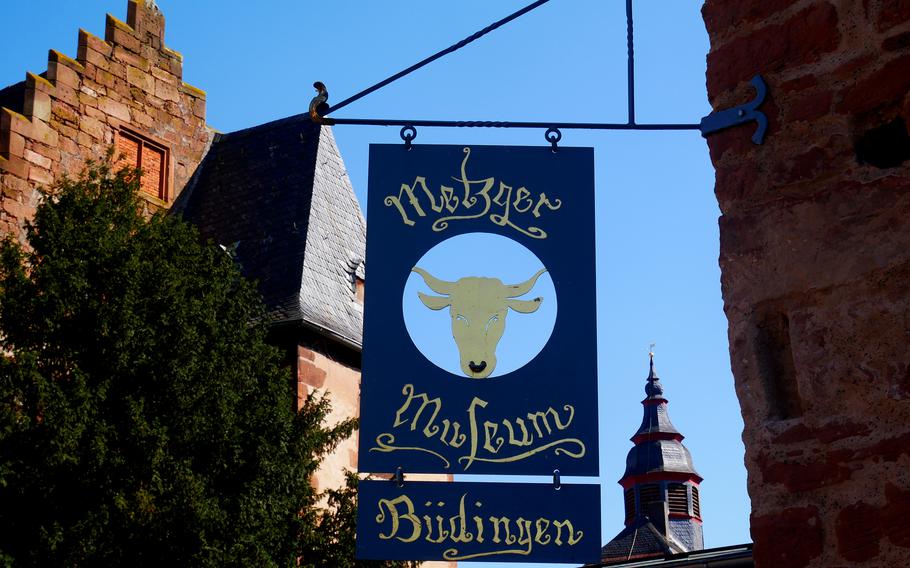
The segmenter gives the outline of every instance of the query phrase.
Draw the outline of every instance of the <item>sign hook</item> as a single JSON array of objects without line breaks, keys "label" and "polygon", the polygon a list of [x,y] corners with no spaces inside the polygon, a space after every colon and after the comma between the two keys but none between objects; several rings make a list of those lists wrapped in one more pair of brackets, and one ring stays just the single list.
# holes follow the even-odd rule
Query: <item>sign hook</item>
[{"label": "sign hook", "polygon": [[417,137],[417,133],[416,128],[409,124],[403,127],[400,131],[400,135],[401,139],[405,142],[405,150],[411,150],[411,142]]},{"label": "sign hook", "polygon": [[562,137],[561,131],[557,128],[553,127],[549,127],[545,133],[545,138],[551,145],[551,149],[554,153],[558,151],[558,143]]}]

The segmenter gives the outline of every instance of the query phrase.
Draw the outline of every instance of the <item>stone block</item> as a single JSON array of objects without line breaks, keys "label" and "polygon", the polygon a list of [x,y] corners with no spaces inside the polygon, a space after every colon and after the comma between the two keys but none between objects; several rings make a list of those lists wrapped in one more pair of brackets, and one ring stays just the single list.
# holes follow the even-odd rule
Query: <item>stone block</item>
[{"label": "stone block", "polygon": [[93,139],[90,135],[83,131],[79,131],[77,135],[76,142],[81,148],[80,153],[84,155],[87,151],[90,152],[93,145]]},{"label": "stone block", "polygon": [[27,161],[34,165],[49,171],[52,167],[52,163],[51,160],[44,156],[40,154],[29,149],[26,149],[23,156]]},{"label": "stone block", "polygon": [[131,118],[129,107],[125,104],[114,100],[110,98],[99,99],[98,109],[112,117],[113,117],[125,122],[129,122]]},{"label": "stone block", "polygon": [[137,53],[134,53],[118,45],[115,45],[113,51],[113,60],[124,65],[131,65],[146,72],[150,72],[151,65],[148,59],[141,56]]},{"label": "stone block", "polygon": [[29,163],[23,158],[15,156],[9,156],[8,158],[0,157],[0,171],[3,171],[21,179],[28,179],[30,168]]},{"label": "stone block", "polygon": [[25,94],[24,109],[25,115],[45,121],[50,120],[51,114],[51,96],[44,92],[35,90],[27,89]]},{"label": "stone block", "polygon": [[15,218],[21,222],[32,218],[34,214],[35,208],[10,198],[4,198],[2,206],[4,212]]},{"label": "stone block", "polygon": [[[77,114],[73,107],[62,102],[59,101],[53,105],[53,109],[52,116],[58,121],[64,121],[73,124],[77,124],[79,119]],[[80,92],[80,97],[82,96]]]},{"label": "stone block", "polygon": [[781,23],[756,28],[751,33],[740,36],[711,51],[708,56],[707,81],[709,96],[713,97],[743,81],[747,81],[757,73],[767,75],[784,67],[790,68],[818,61],[822,55],[836,50],[840,42],[837,9],[827,2],[817,2],[794,14]]},{"label": "stone block", "polygon": [[838,112],[853,115],[864,113],[883,106],[899,106],[910,89],[910,52],[889,61],[878,70],[859,80],[848,84],[838,95],[838,101],[834,109]]},{"label": "stone block", "polygon": [[[48,186],[52,184],[54,179],[52,173],[48,170],[42,168],[32,167],[29,170],[28,180],[44,186]],[[34,212],[33,208],[29,215],[31,216]]]},{"label": "stone block", "polygon": [[104,134],[107,127],[100,121],[87,116],[83,116],[79,124],[79,130],[88,134],[97,140],[104,140]]},{"label": "stone block", "polygon": [[[72,126],[58,122],[52,121],[50,124],[51,127],[58,132],[61,144],[64,138],[69,138],[74,139],[78,133],[78,129]],[[74,126],[77,124],[73,122]]]},{"label": "stone block", "polygon": [[157,79],[175,84],[178,84],[177,78],[168,70],[166,66],[163,69],[160,64],[151,67],[151,73],[154,78]]},{"label": "stone block", "polygon": [[195,99],[193,102],[193,114],[198,118],[204,120],[206,115],[206,103],[205,99]]},{"label": "stone block", "polygon": [[56,89],[55,98],[59,101],[61,101],[74,107],[78,107],[79,103],[78,90],[67,85],[61,84],[57,84]]},{"label": "stone block", "polygon": [[116,47],[121,47],[131,52],[139,54],[141,47],[141,43],[132,31],[127,31],[120,27],[116,26],[108,26],[105,36],[106,40]]},{"label": "stone block", "polygon": [[3,107],[0,111],[0,130],[19,134],[26,138],[31,138],[33,129],[32,123],[28,118],[7,108]]},{"label": "stone block", "polygon": [[127,67],[127,82],[131,85],[135,86],[147,92],[153,92],[155,85],[155,78],[147,72],[131,65]]},{"label": "stone block", "polygon": [[27,71],[26,76],[26,89],[28,89],[46,93],[52,97],[55,93],[55,88],[53,84],[45,78]]},{"label": "stone block", "polygon": [[904,0],[884,0],[877,6],[876,25],[879,31],[885,31],[910,21],[910,1]]},{"label": "stone block", "polygon": [[171,83],[155,79],[155,96],[165,101],[180,102],[180,92],[176,86]]},{"label": "stone block", "polygon": [[62,154],[65,153],[65,154],[76,155],[80,153],[79,147],[76,141],[78,135],[75,131],[72,136],[61,137],[59,145]]},{"label": "stone block", "polygon": [[80,74],[67,64],[61,61],[54,61],[52,60],[48,62],[47,77],[55,86],[64,85],[77,90],[81,81]]},{"label": "stone block", "polygon": [[23,157],[25,149],[25,138],[21,135],[10,131],[7,136],[0,136],[0,142],[5,141],[5,144],[0,145],[0,153],[4,154],[8,156]]},{"label": "stone block", "polygon": [[36,141],[53,148],[57,148],[59,137],[58,132],[45,123],[40,121],[34,121],[32,124],[32,133],[31,138]]},{"label": "stone block", "polygon": [[80,28],[78,34],[78,44],[80,48],[83,47],[93,50],[104,58],[108,58],[112,55],[113,47],[111,44],[89,32]]},{"label": "stone block", "polygon": [[752,517],[751,522],[754,544],[754,555],[756,567],[781,568],[805,568],[810,562],[821,554],[824,537],[821,521],[816,507],[793,507],[782,510],[775,514]]}]

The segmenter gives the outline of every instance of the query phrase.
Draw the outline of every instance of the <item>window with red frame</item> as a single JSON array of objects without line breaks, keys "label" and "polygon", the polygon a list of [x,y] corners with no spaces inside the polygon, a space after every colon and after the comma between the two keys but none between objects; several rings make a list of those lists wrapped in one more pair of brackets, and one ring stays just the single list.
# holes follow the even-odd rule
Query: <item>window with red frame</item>
[{"label": "window with red frame", "polygon": [[164,201],[168,200],[167,174],[168,152],[166,148],[132,132],[121,130],[117,138],[117,156],[119,156],[118,166],[139,167],[142,171],[142,176],[140,182],[140,193]]}]

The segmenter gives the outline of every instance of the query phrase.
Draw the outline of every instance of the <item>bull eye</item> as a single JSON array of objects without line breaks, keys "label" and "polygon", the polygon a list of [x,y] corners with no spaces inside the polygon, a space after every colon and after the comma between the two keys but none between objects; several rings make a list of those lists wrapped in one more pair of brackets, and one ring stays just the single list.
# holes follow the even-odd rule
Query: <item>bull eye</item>
[{"label": "bull eye", "polygon": [[465,316],[461,314],[457,314],[455,318],[457,322],[457,320],[459,320],[464,321],[465,325],[470,325],[469,321]]},{"label": "bull eye", "polygon": [[496,313],[494,315],[490,317],[485,326],[485,331],[489,330],[490,326],[494,324],[495,322],[499,321],[499,317]]}]

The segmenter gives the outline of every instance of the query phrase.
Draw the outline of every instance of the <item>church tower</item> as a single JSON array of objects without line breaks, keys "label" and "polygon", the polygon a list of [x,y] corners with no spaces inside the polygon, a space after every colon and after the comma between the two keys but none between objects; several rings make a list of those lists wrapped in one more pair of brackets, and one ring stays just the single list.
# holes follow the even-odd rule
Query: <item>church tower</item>
[{"label": "church tower", "polygon": [[634,445],[627,456],[625,473],[619,481],[624,491],[625,528],[602,549],[602,562],[620,561],[662,556],[704,549],[702,522],[699,505],[699,485],[702,479],[695,470],[690,453],[682,443],[684,436],[675,428],[670,420],[663,386],[654,367],[653,353],[650,353],[650,369],[645,388],[646,397],[643,401],[643,418],[640,426],[631,439]]}]

